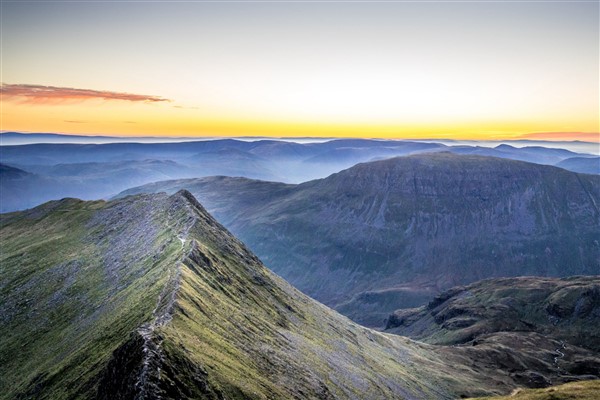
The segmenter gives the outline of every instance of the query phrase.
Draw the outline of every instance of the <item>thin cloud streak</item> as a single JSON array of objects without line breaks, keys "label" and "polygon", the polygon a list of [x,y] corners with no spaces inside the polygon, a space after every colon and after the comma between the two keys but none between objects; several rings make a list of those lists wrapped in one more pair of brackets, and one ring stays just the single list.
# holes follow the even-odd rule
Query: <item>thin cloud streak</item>
[{"label": "thin cloud streak", "polygon": [[553,140],[572,141],[574,140],[592,142],[600,142],[600,132],[534,132],[521,135],[518,139],[549,140]]},{"label": "thin cloud streak", "polygon": [[58,104],[66,102],[78,102],[95,99],[107,100],[109,101],[114,100],[151,103],[160,102],[170,102],[171,100],[157,96],[97,90],[60,87],[25,84],[3,84],[0,87],[0,94],[3,100],[14,101],[19,101],[31,104]]}]

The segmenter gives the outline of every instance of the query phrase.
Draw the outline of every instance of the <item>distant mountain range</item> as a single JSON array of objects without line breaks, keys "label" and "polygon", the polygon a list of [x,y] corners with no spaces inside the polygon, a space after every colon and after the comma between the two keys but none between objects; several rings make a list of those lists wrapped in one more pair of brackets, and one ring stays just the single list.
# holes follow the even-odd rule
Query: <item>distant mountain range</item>
[{"label": "distant mountain range", "polygon": [[561,161],[556,164],[556,166],[569,170],[576,172],[592,174],[598,174],[600,170],[600,157],[572,157]]},{"label": "distant mountain range", "polygon": [[163,194],[130,197],[111,202],[68,199],[47,203],[34,209],[0,216],[0,230],[3,240],[0,277],[0,357],[0,399],[26,398],[47,399],[65,398],[134,399],[312,398],[317,399],[398,398],[449,399],[459,397],[509,392],[518,382],[503,377],[496,367],[476,371],[468,367],[456,368],[466,361],[464,353],[451,347],[437,347],[361,327],[304,295],[265,268],[256,257],[222,227],[185,191],[169,196]]},{"label": "distant mountain range", "polygon": [[153,183],[123,192],[120,196],[148,192],[173,193],[186,188],[204,203],[215,217],[242,240],[272,269],[304,292],[363,324],[380,327],[388,314],[396,309],[424,304],[435,294],[447,288],[491,277],[530,275],[546,276],[593,275],[600,274],[600,176],[574,173],[554,167],[496,158],[446,153],[435,153],[396,158],[361,164],[322,179],[294,185],[237,178],[218,177]]},{"label": "distant mountain range", "polygon": [[[187,137],[165,136],[129,136],[77,135],[67,134],[45,133],[0,132],[0,145],[18,145],[50,143],[91,144],[124,143],[157,143],[184,142],[204,140],[209,141],[223,139],[219,137]],[[600,143],[576,141],[534,140],[527,139],[515,140],[499,140],[495,141],[485,140],[463,140],[437,139],[413,139],[412,142],[440,144],[446,146],[476,146],[492,148],[505,144],[515,147],[543,147],[569,150],[573,152],[600,155]],[[320,143],[341,139],[331,138],[301,137],[245,137],[236,138],[243,141],[253,141],[272,140],[299,143]]]},{"label": "distant mountain range", "polygon": [[38,144],[42,143],[49,144],[95,144],[118,143],[129,143],[133,142],[144,143],[196,141],[199,138],[174,137],[145,137],[141,136],[135,137],[106,136],[100,135],[77,135],[50,133],[31,133],[9,132],[2,132],[0,135],[0,145],[19,145]]},{"label": "distant mountain range", "polygon": [[[349,139],[307,143],[272,140],[249,141],[228,139],[169,143],[54,144],[6,145],[11,137],[22,138],[29,135],[13,133],[2,133],[0,139],[5,145],[0,147],[0,162],[7,167],[19,169],[33,175],[22,175],[18,180],[0,171],[0,213],[29,208],[49,200],[70,197],[86,199],[107,198],[130,187],[161,180],[223,175],[292,183],[296,183],[324,177],[350,167],[358,163],[420,153],[446,151],[462,154],[493,156],[559,166],[581,172],[600,174],[599,156],[537,146],[515,147],[503,144],[494,148],[409,141]],[[63,140],[65,135],[49,135]],[[15,193],[9,197],[5,193]]]},{"label": "distant mountain range", "polygon": [[6,212],[33,207],[47,201],[67,197],[75,197],[85,199],[100,199],[113,192],[118,188],[125,189],[129,187],[156,181],[181,177],[192,177],[197,176],[192,169],[168,160],[138,160],[134,161],[99,162],[72,164],[40,165],[30,165],[25,167],[27,171],[0,163],[0,212]]}]

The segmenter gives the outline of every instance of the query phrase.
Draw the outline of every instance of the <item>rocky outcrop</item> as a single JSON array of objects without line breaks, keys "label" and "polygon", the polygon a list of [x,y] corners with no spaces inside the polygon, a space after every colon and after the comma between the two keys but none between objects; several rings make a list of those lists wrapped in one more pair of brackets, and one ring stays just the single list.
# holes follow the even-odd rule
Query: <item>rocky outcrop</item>
[{"label": "rocky outcrop", "polygon": [[559,382],[600,377],[600,277],[596,276],[563,278],[522,278],[490,279],[463,287],[454,288],[436,297],[425,306],[419,308],[396,310],[387,320],[386,331],[440,345],[453,345],[480,368],[497,364],[512,379],[527,387],[545,387]]}]

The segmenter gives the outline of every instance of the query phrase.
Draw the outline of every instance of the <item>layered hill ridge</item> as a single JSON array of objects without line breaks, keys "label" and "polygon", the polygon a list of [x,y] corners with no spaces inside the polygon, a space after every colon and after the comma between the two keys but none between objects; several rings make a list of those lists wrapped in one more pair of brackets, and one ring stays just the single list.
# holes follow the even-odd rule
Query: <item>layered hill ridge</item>
[{"label": "layered hill ridge", "polygon": [[397,336],[379,333],[357,325],[306,296],[266,269],[261,262],[209,215],[189,192],[181,191],[173,195],[141,195],[110,202],[85,202],[73,199],[50,202],[29,211],[0,215],[2,243],[0,293],[4,301],[0,305],[0,398],[73,399],[78,398],[123,399],[249,398],[254,399],[283,398],[448,398],[508,392],[517,382],[494,368],[477,371],[464,362],[465,356],[448,348],[441,349]]},{"label": "layered hill ridge", "polygon": [[241,239],[273,270],[304,292],[363,324],[381,326],[388,314],[398,308],[415,306],[426,303],[432,296],[444,289],[490,277],[530,275],[543,276],[592,275],[600,273],[600,177],[570,172],[559,168],[497,158],[436,153],[410,156],[360,164],[326,178],[295,185],[222,177],[159,182],[126,191],[122,195],[145,192],[174,192],[183,188],[188,189],[203,202],[216,218]]},{"label": "layered hill ridge", "polygon": [[542,164],[557,165],[573,171],[600,174],[597,144],[581,142],[554,142],[514,141],[513,146],[496,142],[421,142],[398,140],[347,139],[322,141],[246,140],[224,139],[192,141],[187,138],[136,138],[134,142],[127,138],[94,137],[48,134],[24,134],[6,132],[0,134],[1,162],[35,175],[22,176],[20,180],[6,179],[6,174],[0,174],[0,212],[8,212],[30,208],[48,201],[68,197],[87,199],[107,198],[128,188],[160,180],[203,177],[220,175],[296,183],[324,177],[359,163],[398,156],[439,151],[514,159]]}]

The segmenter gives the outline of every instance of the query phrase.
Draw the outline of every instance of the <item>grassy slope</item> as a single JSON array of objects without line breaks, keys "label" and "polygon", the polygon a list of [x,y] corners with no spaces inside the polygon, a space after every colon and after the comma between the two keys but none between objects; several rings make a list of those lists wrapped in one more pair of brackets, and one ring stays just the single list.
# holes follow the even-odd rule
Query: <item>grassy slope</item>
[{"label": "grassy slope", "polygon": [[600,379],[593,381],[588,381],[574,382],[542,389],[515,390],[510,396],[501,396],[480,398],[480,400],[597,400],[600,396]]},{"label": "grassy slope", "polygon": [[[69,199],[49,203],[25,212],[1,215],[1,238],[0,307],[0,398],[13,398],[20,394],[26,397],[57,399],[64,398],[88,398],[96,383],[97,377],[112,353],[142,322],[150,317],[169,267],[178,256],[179,243],[168,229],[158,208],[148,200],[128,201],[117,203],[90,202]],[[117,236],[131,238],[129,243],[114,241]],[[136,251],[141,244],[143,251]],[[120,209],[126,211],[119,216]]]},{"label": "grassy slope", "polygon": [[464,356],[402,338],[365,329],[307,297],[267,270],[245,247],[215,222],[189,194],[179,193],[174,196],[159,195],[130,197],[110,203],[70,200],[48,203],[31,211],[2,215],[2,250],[0,352],[0,397],[5,398],[99,398],[103,399],[148,398],[259,398],[452,398],[459,395],[479,395],[506,392],[514,387],[514,382],[497,381],[492,370],[478,370],[458,363]]},{"label": "grassy slope", "polygon": [[[450,368],[452,356],[439,357],[432,347],[416,343],[407,339],[386,335],[360,327],[338,314],[303,295],[267,270],[242,244],[231,236],[196,203],[191,201],[191,212],[198,220],[191,229],[185,245],[186,256],[180,266],[181,278],[171,323],[161,327],[157,335],[162,337],[163,358],[170,360],[187,359],[190,365],[201,365],[205,392],[187,393],[177,390],[177,398],[204,396],[211,398],[373,398],[452,398],[457,393],[483,392],[492,390],[484,377],[466,368],[460,374]],[[165,374],[155,382],[156,393],[162,397],[172,395],[174,386],[193,379],[179,374]]]},{"label": "grassy slope", "polygon": [[[228,398],[289,398],[293,397],[328,398],[390,398],[403,393],[410,397],[445,397],[444,393],[463,385],[465,377],[452,377],[441,359],[434,355],[431,350],[404,339],[390,337],[357,326],[334,312],[307,298],[280,279],[272,275],[240,243],[222,235],[221,231],[214,231],[215,239],[205,234],[203,242],[191,242],[190,256],[184,261],[182,285],[178,305],[180,311],[175,314],[172,325],[165,328],[165,335],[195,362],[205,366],[212,385]],[[425,379],[417,378],[418,372],[428,371]]]},{"label": "grassy slope", "polygon": [[600,352],[600,331],[598,327],[600,320],[600,276],[580,276],[559,279],[554,278],[529,277],[488,279],[463,287],[454,288],[438,296],[427,305],[417,309],[399,310],[391,316],[388,325],[389,330],[399,334],[413,337],[430,343],[450,345],[464,343],[490,332],[535,332],[573,343]]}]

